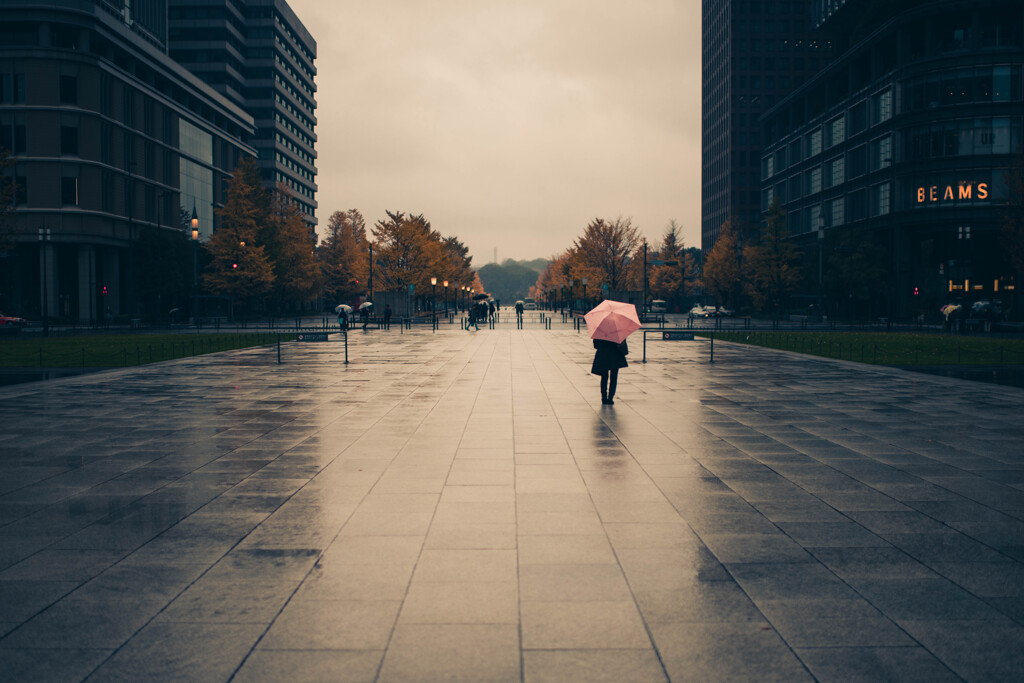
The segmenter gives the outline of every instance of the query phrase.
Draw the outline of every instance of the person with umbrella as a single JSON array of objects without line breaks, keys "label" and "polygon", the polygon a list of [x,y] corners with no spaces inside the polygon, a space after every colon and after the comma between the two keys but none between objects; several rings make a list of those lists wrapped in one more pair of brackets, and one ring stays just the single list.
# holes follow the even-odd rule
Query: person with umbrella
[{"label": "person with umbrella", "polygon": [[384,323],[384,329],[389,331],[390,327],[390,323],[392,315],[392,310],[390,304],[386,304],[383,317]]},{"label": "person with umbrella", "polygon": [[370,322],[370,315],[373,305],[371,301],[366,301],[359,305],[360,318],[363,324],[361,329],[365,332]]},{"label": "person with umbrella", "polygon": [[338,316],[338,320],[340,331],[347,334],[348,324],[349,319],[348,314],[352,311],[351,307],[345,304],[340,304],[334,309]]},{"label": "person with umbrella", "polygon": [[628,353],[627,336],[641,327],[635,307],[631,304],[605,300],[585,315],[585,319],[595,350],[591,373],[600,376],[602,401],[603,405],[613,405],[617,382],[618,370],[628,366],[626,359]]}]

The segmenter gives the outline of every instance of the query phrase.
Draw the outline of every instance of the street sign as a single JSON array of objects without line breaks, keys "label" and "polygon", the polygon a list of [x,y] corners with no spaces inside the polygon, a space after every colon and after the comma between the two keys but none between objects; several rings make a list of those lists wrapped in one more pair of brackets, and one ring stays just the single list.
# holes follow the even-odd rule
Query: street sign
[{"label": "street sign", "polygon": [[297,334],[297,340],[300,342],[327,342],[329,333],[325,332],[305,332]]},{"label": "street sign", "polygon": [[689,331],[675,330],[664,330],[662,333],[662,339],[666,341],[673,340],[694,340],[694,333]]}]

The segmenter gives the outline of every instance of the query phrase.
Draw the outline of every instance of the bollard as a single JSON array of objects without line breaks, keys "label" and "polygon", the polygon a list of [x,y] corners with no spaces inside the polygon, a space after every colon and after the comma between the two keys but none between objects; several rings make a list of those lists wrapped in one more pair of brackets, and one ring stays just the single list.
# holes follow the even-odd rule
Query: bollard
[{"label": "bollard", "polygon": [[281,364],[281,342],[280,335],[278,332],[277,337],[277,360],[278,364]]},{"label": "bollard", "polygon": [[348,351],[348,344],[347,331],[343,332],[344,338],[344,344],[345,360],[344,362],[346,365],[349,364]]},{"label": "bollard", "polygon": [[709,363],[714,364],[714,334],[713,330],[710,334],[710,358]]}]

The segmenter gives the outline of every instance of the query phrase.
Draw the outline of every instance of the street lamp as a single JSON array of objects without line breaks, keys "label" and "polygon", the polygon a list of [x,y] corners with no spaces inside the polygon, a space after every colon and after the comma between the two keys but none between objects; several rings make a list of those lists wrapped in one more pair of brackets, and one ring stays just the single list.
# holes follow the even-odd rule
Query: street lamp
[{"label": "street lamp", "polygon": [[437,277],[431,277],[430,280],[432,287],[432,297],[431,301],[432,317],[433,322],[436,324],[436,291]]},{"label": "street lamp", "polygon": [[448,295],[448,291],[447,293],[448,285],[448,280],[444,280],[443,285],[445,289],[444,293],[445,307],[445,314],[447,317]]},{"label": "street lamp", "polygon": [[198,292],[197,257],[199,234],[199,221],[197,213],[195,201],[194,202],[190,223],[191,229],[191,237],[193,248],[193,323],[198,325]]},{"label": "street lamp", "polygon": [[586,288],[588,283],[588,278],[584,276],[581,280],[583,291],[582,300],[583,298],[583,310],[586,311],[588,307],[587,304],[586,292]]}]

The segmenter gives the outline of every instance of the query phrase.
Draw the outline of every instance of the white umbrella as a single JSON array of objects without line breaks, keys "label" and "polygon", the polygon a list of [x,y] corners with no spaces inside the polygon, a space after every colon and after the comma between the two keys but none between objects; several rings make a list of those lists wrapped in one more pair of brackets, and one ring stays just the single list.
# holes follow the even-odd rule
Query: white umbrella
[{"label": "white umbrella", "polygon": [[353,310],[351,306],[344,304],[340,304],[333,309],[337,313],[341,313],[343,312],[348,313]]},{"label": "white umbrella", "polygon": [[373,303],[369,301],[364,301],[366,302],[361,303],[359,307],[359,310],[364,310],[372,307]]}]

